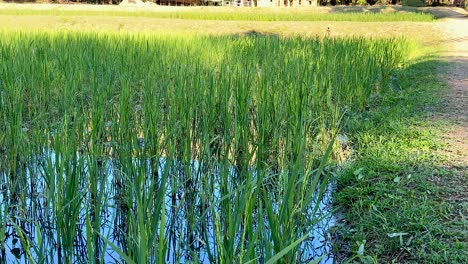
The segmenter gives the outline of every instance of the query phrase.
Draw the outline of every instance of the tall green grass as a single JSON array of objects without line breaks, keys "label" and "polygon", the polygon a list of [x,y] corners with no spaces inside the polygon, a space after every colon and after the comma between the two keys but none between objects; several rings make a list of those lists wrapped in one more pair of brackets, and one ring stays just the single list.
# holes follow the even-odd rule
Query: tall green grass
[{"label": "tall green grass", "polygon": [[[0,231],[14,222],[25,254],[36,262],[49,262],[59,258],[64,262],[103,263],[113,255],[130,263],[153,263],[189,261],[218,263],[279,261],[283,263],[303,262],[313,257],[303,244],[309,242],[311,229],[318,220],[318,204],[328,183],[327,163],[336,148],[334,140],[339,131],[339,123],[345,111],[365,111],[369,97],[384,87],[390,73],[403,59],[410,45],[402,39],[371,40],[360,38],[338,39],[283,38],[262,35],[210,37],[199,36],[102,34],[94,33],[0,32],[0,168],[1,184]],[[11,238],[0,237],[0,250],[10,245]],[[26,230],[36,230],[36,237]]]},{"label": "tall green grass", "polygon": [[172,19],[208,20],[259,21],[345,21],[368,22],[416,21],[419,22],[427,22],[434,21],[435,17],[432,14],[419,11],[397,12],[364,12],[360,11],[342,12],[331,12],[329,13],[319,12],[312,9],[305,10],[297,9],[279,11],[274,9],[252,8],[247,9],[233,8],[205,9],[199,8],[195,9],[165,10],[134,11],[118,10],[92,10],[36,9],[10,9],[6,8],[0,10],[0,15],[32,15],[55,16],[109,16],[132,17],[142,17]]}]

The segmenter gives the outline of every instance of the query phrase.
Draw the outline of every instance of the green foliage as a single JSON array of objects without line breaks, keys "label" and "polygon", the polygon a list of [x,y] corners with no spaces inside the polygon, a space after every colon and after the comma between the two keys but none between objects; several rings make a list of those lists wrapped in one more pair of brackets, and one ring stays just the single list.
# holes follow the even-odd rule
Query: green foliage
[{"label": "green foliage", "polygon": [[367,0],[357,0],[356,3],[358,5],[359,5],[363,6],[368,5]]}]

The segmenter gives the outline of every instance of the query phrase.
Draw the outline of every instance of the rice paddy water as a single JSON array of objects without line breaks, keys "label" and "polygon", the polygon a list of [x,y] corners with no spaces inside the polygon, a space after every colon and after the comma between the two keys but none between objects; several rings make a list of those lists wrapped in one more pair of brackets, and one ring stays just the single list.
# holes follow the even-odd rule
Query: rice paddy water
[{"label": "rice paddy water", "polygon": [[329,216],[323,213],[330,202],[329,180],[331,171],[329,161],[337,158],[338,145],[335,141],[343,115],[366,109],[370,96],[383,90],[390,74],[406,56],[411,44],[402,39],[326,38],[308,38],[253,34],[245,36],[147,35],[51,32],[24,33],[4,31],[0,36],[0,259],[25,263],[106,263],[113,262],[140,263],[253,263],[304,263],[314,260],[326,262],[331,259],[329,245],[325,242]]}]

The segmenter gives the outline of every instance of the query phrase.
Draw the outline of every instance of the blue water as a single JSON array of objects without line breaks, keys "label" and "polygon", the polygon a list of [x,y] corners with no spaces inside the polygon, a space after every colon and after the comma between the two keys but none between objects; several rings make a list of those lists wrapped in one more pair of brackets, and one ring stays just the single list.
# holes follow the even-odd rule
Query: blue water
[{"label": "blue water", "polygon": [[[28,196],[22,198],[21,206],[16,206],[9,199],[11,191],[6,188],[8,179],[5,173],[0,171],[0,224],[5,223],[5,248],[4,255],[0,255],[0,263],[31,263],[29,259],[39,263],[39,255],[35,252],[48,252],[44,263],[61,263],[57,247],[57,234],[54,224],[54,219],[53,211],[45,196],[47,183],[44,167],[49,166],[54,167],[57,158],[54,152],[45,150],[42,155],[34,157],[26,169],[27,181],[21,187]],[[316,217],[320,219],[313,227],[309,238],[299,245],[302,253],[298,262],[305,263],[324,255],[320,263],[333,263],[332,249],[328,231],[336,222],[331,212],[332,196],[333,189],[329,186],[321,199]],[[118,191],[115,186],[116,175],[121,173],[115,160],[109,159],[103,166],[102,180],[99,187],[103,192],[104,208],[101,215],[102,221],[99,232],[120,248],[123,244],[119,238],[119,224],[125,224],[121,216],[117,202]],[[184,193],[169,186],[167,190],[165,209],[167,216],[166,235],[172,229],[173,240],[178,244],[188,240],[185,236],[188,227],[182,202]],[[77,263],[88,263],[86,241],[86,220],[85,213],[87,209],[83,202],[80,209],[77,230],[75,237],[73,261]],[[201,263],[209,263],[208,248],[215,252],[214,228],[213,223],[206,223],[207,233],[214,235],[205,240],[199,237],[195,237],[197,255]],[[194,263],[189,257],[189,249],[170,243],[165,263]],[[100,240],[101,256],[104,263],[123,263],[118,254],[108,245],[104,248],[104,243]],[[32,245],[30,257],[23,249],[21,238],[17,231],[21,228],[27,236],[23,237]],[[159,158],[158,174],[162,174],[168,162],[166,158]],[[193,173],[199,172],[203,166],[197,161],[192,161],[190,165]],[[215,185],[213,191],[214,200],[222,199],[220,191]],[[84,168],[83,175],[89,177],[86,161],[79,165]],[[232,166],[228,172],[234,179],[236,172]],[[146,160],[146,164],[137,164],[148,167],[146,171],[150,171],[150,162]],[[215,167],[210,173],[215,177],[219,172]],[[179,194],[176,198],[170,196],[175,193]],[[61,173],[56,173],[56,181]],[[173,206],[174,204],[178,206],[177,211]],[[87,186],[80,186],[86,189]]]}]

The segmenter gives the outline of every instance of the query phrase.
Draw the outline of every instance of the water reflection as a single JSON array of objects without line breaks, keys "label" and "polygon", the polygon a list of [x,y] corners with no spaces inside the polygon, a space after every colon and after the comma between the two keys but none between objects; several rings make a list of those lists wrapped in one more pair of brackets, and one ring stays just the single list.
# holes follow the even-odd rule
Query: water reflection
[{"label": "water reflection", "polygon": [[[45,151],[40,155],[35,155],[17,169],[15,175],[23,175],[22,180],[13,180],[6,170],[0,170],[0,219],[2,238],[5,242],[0,257],[0,262],[9,263],[66,263],[70,260],[74,263],[125,263],[108,241],[126,253],[129,251],[129,231],[136,226],[129,226],[129,218],[135,214],[134,208],[139,201],[134,197],[154,197],[160,190],[164,190],[164,203],[159,212],[154,208],[146,208],[159,215],[158,220],[162,219],[162,209],[166,218],[163,233],[167,242],[164,259],[165,263],[210,263],[210,254],[218,254],[215,219],[221,209],[222,202],[230,202],[231,197],[226,197],[226,185],[231,191],[238,188],[236,169],[232,166],[224,166],[214,163],[207,165],[194,160],[186,164],[178,160],[165,158],[153,159],[132,159],[131,166],[124,165],[117,159],[102,160],[91,157],[76,157],[76,161],[58,162],[63,158],[52,151]],[[314,213],[312,204],[309,219],[318,218],[310,235],[299,247],[297,261],[301,263],[306,263],[321,256],[325,256],[320,263],[334,263],[328,233],[329,228],[334,225],[334,219],[330,212],[332,188],[328,187],[319,203],[318,211]],[[74,227],[74,231],[70,230],[73,248],[69,257],[64,249],[64,227]],[[69,169],[75,170],[75,186],[69,182]],[[78,201],[66,201],[67,192],[73,192]],[[131,177],[127,167],[140,169],[140,173],[134,173]],[[151,263],[158,263],[157,256],[150,256]],[[257,172],[250,168],[251,177],[257,177]],[[256,230],[260,224],[255,221],[251,229]],[[242,237],[237,235],[235,243],[242,243]],[[139,180],[133,179],[136,175],[144,175]],[[268,229],[268,220],[261,225]],[[168,175],[165,185],[162,175]],[[156,234],[160,233],[160,226],[156,226]],[[221,175],[229,181],[222,183]],[[273,210],[277,212],[277,205],[273,204]],[[89,231],[94,229],[94,235]],[[72,217],[74,211],[77,215]]]}]

